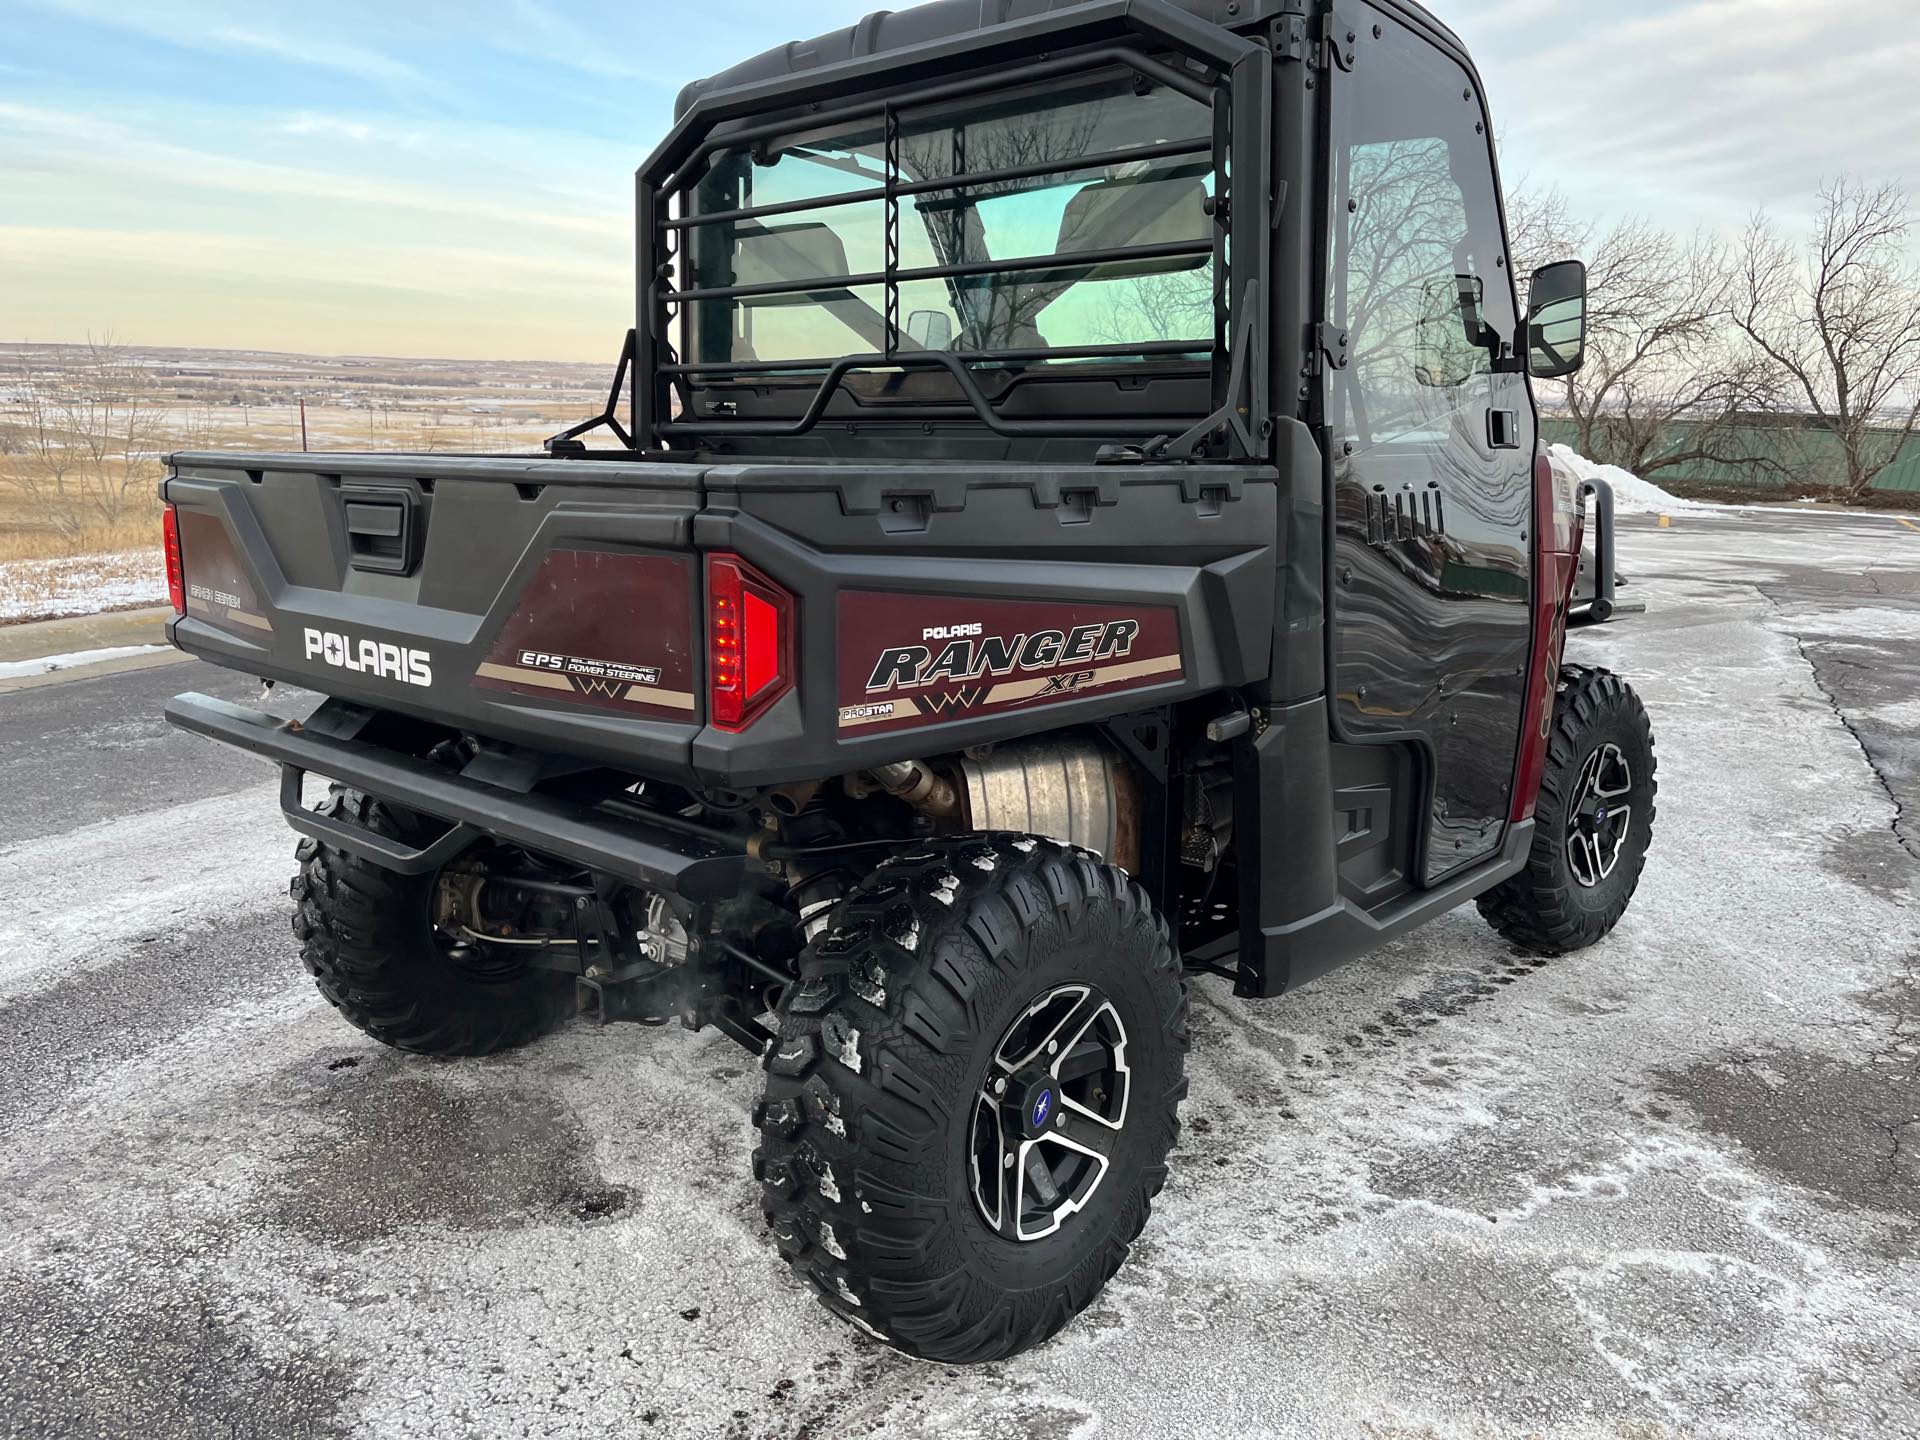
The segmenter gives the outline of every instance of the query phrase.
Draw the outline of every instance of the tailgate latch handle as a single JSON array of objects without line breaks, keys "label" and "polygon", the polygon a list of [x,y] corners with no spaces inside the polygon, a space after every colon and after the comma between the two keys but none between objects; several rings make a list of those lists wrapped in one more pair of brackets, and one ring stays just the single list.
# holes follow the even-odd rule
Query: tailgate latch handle
[{"label": "tailgate latch handle", "polygon": [[411,493],[396,489],[343,489],[350,564],[357,570],[376,573],[404,575],[411,573],[414,564],[417,529],[415,500]]}]

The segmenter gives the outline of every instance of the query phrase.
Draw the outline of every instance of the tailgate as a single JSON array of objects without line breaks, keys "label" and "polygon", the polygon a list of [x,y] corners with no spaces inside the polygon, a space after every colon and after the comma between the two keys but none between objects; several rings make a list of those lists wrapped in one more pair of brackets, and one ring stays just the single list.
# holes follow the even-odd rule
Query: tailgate
[{"label": "tailgate", "polygon": [[704,467],[646,462],[402,456],[195,454],[175,456],[163,494],[177,510],[188,614],[170,628],[175,644],[216,664],[512,741],[666,775],[687,772],[689,741],[703,721],[702,647],[696,643],[699,573],[692,550],[692,519],[701,507]]}]

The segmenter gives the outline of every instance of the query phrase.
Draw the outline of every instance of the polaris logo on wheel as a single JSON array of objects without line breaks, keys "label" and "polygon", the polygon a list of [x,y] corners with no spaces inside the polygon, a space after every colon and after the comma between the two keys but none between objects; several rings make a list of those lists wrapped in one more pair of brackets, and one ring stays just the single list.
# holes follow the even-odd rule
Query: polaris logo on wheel
[{"label": "polaris logo on wheel", "polygon": [[429,687],[433,684],[430,652],[364,639],[355,639],[340,633],[307,628],[304,633],[305,658],[316,659],[335,668],[397,681],[418,687]]}]

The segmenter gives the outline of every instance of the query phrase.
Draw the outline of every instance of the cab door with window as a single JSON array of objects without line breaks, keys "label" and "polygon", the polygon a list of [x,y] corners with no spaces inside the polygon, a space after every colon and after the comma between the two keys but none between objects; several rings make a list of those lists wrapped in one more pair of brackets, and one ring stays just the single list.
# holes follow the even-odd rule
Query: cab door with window
[{"label": "cab door with window", "polygon": [[1531,620],[1529,532],[1535,419],[1526,379],[1511,349],[1519,324],[1486,112],[1475,76],[1447,51],[1385,10],[1357,5],[1341,9],[1342,24],[1356,33],[1352,65],[1333,72],[1326,316],[1329,375],[1326,412],[1336,525],[1331,596],[1334,730],[1343,742],[1406,745],[1427,782],[1427,813],[1413,855],[1413,879],[1427,885],[1498,850],[1504,836],[1522,719]]}]

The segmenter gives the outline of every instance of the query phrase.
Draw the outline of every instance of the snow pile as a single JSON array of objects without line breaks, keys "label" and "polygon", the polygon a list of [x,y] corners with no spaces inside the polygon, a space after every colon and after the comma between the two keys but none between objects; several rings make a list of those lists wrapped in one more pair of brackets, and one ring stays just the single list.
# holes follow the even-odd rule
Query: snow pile
[{"label": "snow pile", "polygon": [[54,672],[85,667],[121,659],[165,652],[170,648],[162,645],[143,645],[139,646],[112,647],[12,662],[0,663],[0,680],[34,677]]},{"label": "snow pile", "polygon": [[1565,445],[1555,443],[1549,447],[1549,456],[1556,469],[1580,482],[1605,481],[1613,488],[1618,513],[1670,513],[1711,511],[1723,508],[1677,497],[1658,486],[1618,467],[1596,464]]},{"label": "snow pile", "polygon": [[167,604],[168,594],[163,555],[157,549],[0,563],[0,623],[90,614]]}]

